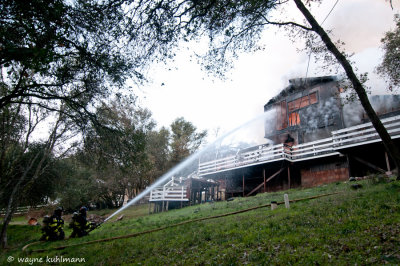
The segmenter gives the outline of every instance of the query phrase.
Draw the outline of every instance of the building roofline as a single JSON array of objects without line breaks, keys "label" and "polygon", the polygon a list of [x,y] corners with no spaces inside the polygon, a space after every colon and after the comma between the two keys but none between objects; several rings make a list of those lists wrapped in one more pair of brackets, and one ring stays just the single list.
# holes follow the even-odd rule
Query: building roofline
[{"label": "building roofline", "polygon": [[338,80],[338,76],[323,76],[319,77],[297,78],[289,79],[289,86],[288,86],[282,90],[279,94],[272,98],[264,105],[264,109],[269,105],[270,105],[291,94],[293,94],[303,90],[310,87],[323,83],[333,82]]}]

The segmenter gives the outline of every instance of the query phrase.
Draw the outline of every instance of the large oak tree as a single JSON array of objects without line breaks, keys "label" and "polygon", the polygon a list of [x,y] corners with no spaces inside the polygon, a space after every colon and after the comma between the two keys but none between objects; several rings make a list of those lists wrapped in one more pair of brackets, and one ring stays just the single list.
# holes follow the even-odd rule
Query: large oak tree
[{"label": "large oak tree", "polygon": [[[0,122],[7,128],[1,132],[1,158],[7,157],[11,164],[0,163],[1,176],[5,179],[5,173],[14,173],[14,167],[23,158],[37,129],[32,122],[40,114],[44,114],[48,121],[57,120],[57,125],[45,141],[45,152],[30,157],[31,161],[20,174],[7,175],[13,177],[10,196],[6,206],[7,214],[4,220],[0,239],[2,246],[6,246],[6,228],[23,192],[24,184],[37,178],[46,166],[47,157],[51,155],[56,144],[62,142],[66,133],[77,130],[86,131],[88,125],[95,123],[99,124],[95,111],[99,104],[115,93],[131,93],[120,89],[126,89],[126,80],[130,79],[138,84],[144,80],[143,72],[148,64],[159,57],[160,50],[144,38],[135,37],[132,30],[128,36],[126,23],[132,20],[125,15],[126,7],[121,1],[51,0],[2,0],[0,4],[0,117],[7,119]],[[11,153],[13,147],[24,147],[20,153],[15,152]],[[12,134],[13,131],[22,134]]]}]

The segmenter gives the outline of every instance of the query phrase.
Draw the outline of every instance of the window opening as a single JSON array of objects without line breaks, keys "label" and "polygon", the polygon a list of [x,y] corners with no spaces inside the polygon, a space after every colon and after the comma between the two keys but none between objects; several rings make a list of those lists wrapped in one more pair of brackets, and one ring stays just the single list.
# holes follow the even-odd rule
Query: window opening
[{"label": "window opening", "polygon": [[289,114],[289,126],[293,126],[301,124],[300,123],[300,117],[298,112],[293,112]]},{"label": "window opening", "polygon": [[281,130],[287,127],[287,114],[286,105],[286,101],[279,102],[276,106],[277,121],[276,128],[277,130]]},{"label": "window opening", "polygon": [[312,104],[318,103],[317,94],[316,92],[310,94],[299,98],[295,100],[288,103],[288,109],[289,113],[294,111],[298,109],[306,107]]}]

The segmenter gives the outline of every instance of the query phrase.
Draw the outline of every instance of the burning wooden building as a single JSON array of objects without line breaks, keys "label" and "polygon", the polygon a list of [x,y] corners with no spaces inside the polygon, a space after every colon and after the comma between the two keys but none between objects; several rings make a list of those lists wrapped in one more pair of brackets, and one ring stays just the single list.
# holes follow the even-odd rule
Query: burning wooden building
[{"label": "burning wooden building", "polygon": [[[235,196],[246,196],[261,192],[275,191],[297,187],[310,187],[332,182],[347,180],[351,176],[359,176],[378,171],[384,173],[390,172],[393,164],[387,155],[378,135],[357,103],[344,104],[340,96],[341,90],[335,77],[327,76],[323,77],[290,80],[290,85],[269,101],[264,107],[264,111],[273,113],[272,119],[265,122],[265,138],[269,140],[271,144],[260,145],[243,150],[232,156],[215,160],[201,162],[199,166],[199,175],[205,178],[215,180],[220,184],[219,191],[225,195],[221,198]],[[400,131],[400,95],[371,96],[370,101],[397,145],[399,145]]]},{"label": "burning wooden building", "polygon": [[270,100],[264,107],[265,112],[271,111],[276,112],[271,121],[267,122],[265,128],[265,138],[272,140],[275,144],[282,143],[287,143],[291,145],[295,145],[310,142],[329,137],[332,131],[340,129],[344,127],[341,111],[341,102],[340,97],[337,97],[339,93],[337,83],[334,77],[319,77],[321,78],[297,79],[293,79],[289,80],[290,85],[286,88],[278,95]]}]

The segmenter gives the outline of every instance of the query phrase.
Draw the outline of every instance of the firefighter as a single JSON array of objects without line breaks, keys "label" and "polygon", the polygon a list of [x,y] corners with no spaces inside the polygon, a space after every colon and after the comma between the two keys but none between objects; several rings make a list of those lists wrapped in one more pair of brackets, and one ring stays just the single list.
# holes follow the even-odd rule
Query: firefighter
[{"label": "firefighter", "polygon": [[80,232],[80,225],[78,220],[78,216],[79,216],[78,212],[74,212],[72,216],[72,219],[69,225],[69,227],[73,230],[70,236],[70,238],[73,238],[79,235],[78,233]]},{"label": "firefighter", "polygon": [[63,230],[64,222],[64,221],[61,217],[63,212],[63,208],[61,207],[57,207],[53,214],[50,218],[49,226],[56,237],[56,240],[62,240],[65,238],[65,234]]},{"label": "firefighter", "polygon": [[50,216],[46,215],[43,219],[43,225],[41,229],[42,233],[42,235],[40,239],[40,241],[45,241],[56,240],[56,236],[53,233],[50,227],[49,228]]},{"label": "firefighter", "polygon": [[46,215],[43,219],[42,233],[42,237],[39,239],[42,241],[49,241],[60,240],[64,239],[65,235],[64,231],[63,230],[64,221],[61,217],[63,211],[63,207],[58,207],[54,212],[52,216],[50,217]]},{"label": "firefighter", "polygon": [[86,218],[87,214],[87,208],[83,206],[83,207],[80,208],[79,213],[75,212],[72,217],[72,221],[70,224],[70,226],[73,230],[70,237],[72,238],[76,237],[80,237],[90,234],[88,233],[97,227],[95,223],[88,222]]}]

